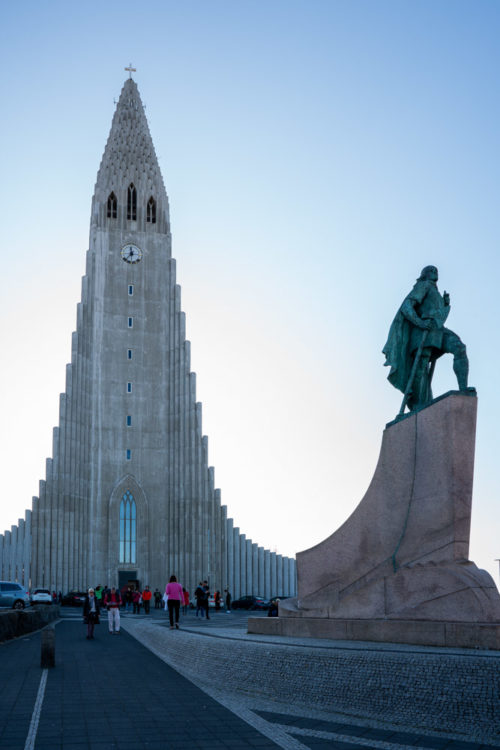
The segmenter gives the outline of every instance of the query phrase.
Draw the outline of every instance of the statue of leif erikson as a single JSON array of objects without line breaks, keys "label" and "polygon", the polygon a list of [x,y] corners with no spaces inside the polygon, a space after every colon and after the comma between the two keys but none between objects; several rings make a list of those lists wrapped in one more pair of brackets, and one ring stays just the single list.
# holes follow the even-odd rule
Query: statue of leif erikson
[{"label": "statue of leif erikson", "polygon": [[435,266],[426,266],[422,271],[413,288],[404,300],[395,317],[390,329],[388,339],[383,351],[386,357],[385,365],[391,368],[388,378],[390,382],[405,394],[399,415],[402,415],[406,405],[411,412],[419,409],[432,401],[431,383],[437,359],[447,352],[453,354],[453,367],[458,383],[459,390],[463,392],[475,393],[475,389],[468,387],[468,376],[469,364],[465,346],[457,334],[445,327],[450,308],[450,297],[446,290],[442,296],[437,287],[438,271]]}]

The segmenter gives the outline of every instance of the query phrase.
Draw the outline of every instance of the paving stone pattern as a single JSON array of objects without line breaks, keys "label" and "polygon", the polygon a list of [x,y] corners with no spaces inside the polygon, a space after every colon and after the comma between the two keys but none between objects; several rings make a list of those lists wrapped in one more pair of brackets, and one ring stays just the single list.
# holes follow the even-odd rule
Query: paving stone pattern
[{"label": "paving stone pattern", "polygon": [[[408,747],[415,747],[439,750],[492,750],[497,746],[451,739],[447,737],[428,736],[416,733],[399,731],[394,729],[383,729],[366,727],[335,721],[330,721],[289,714],[285,714],[268,711],[257,710],[255,713],[269,722],[282,726],[288,726],[291,736],[297,736],[304,745],[311,748],[320,747],[344,748],[350,750],[370,747],[370,741]],[[334,735],[349,736],[353,738],[351,742],[334,738]],[[360,739],[364,744],[356,744],[356,739]]]},{"label": "paving stone pattern", "polygon": [[[86,641],[84,627],[80,622],[64,621],[56,626],[56,667],[49,671],[34,750],[140,750],[242,748],[276,749],[276,744],[224,707],[156,657],[136,640],[122,631],[119,635],[109,635],[105,620],[96,630],[96,640]],[[0,750],[24,750],[42,672],[40,665],[40,633],[0,645]]]},{"label": "paving stone pattern", "polygon": [[200,637],[199,633],[167,630],[157,622],[142,622],[127,620],[126,627],[159,653],[164,651],[167,662],[203,686],[210,688],[214,681],[213,665],[217,664],[217,680],[230,692],[279,700],[291,706],[312,705],[319,709],[387,722],[424,731],[438,731],[478,742],[500,743],[500,654],[479,655],[464,649],[448,653],[443,649],[415,649],[394,647],[393,651],[370,648],[311,648],[261,642],[249,636],[231,637],[227,629],[221,637]]}]

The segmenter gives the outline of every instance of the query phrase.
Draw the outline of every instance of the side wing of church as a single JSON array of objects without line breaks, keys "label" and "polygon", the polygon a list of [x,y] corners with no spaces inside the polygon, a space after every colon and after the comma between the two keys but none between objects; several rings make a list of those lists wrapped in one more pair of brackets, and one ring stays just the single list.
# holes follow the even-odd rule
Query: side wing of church
[{"label": "side wing of church", "polygon": [[190,345],[185,336],[185,321],[172,253],[168,200],[136,82],[129,78],[122,89],[97,177],[92,204],[89,247],[81,299],[77,309],[77,331],[73,334],[71,364],[67,366],[65,393],[61,394],[59,424],[54,430],[52,458],[46,461],[46,477],[23,520],[0,536],[0,578],[62,592],[94,585],[126,585],[130,580],[160,588],[172,573],[191,591],[205,578],[213,589],[229,588],[233,595],[295,595],[296,586],[295,561],[264,549],[245,537],[227,516],[208,461],[207,438],[202,435],[201,404],[196,402],[195,374],[190,371]]}]

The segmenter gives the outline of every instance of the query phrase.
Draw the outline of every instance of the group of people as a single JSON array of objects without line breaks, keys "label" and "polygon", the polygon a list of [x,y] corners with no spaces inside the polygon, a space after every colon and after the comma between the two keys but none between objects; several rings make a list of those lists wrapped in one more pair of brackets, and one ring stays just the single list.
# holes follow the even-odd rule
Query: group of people
[{"label": "group of people", "polygon": [[[94,639],[94,626],[100,622],[100,610],[105,607],[108,612],[108,626],[110,634],[118,634],[120,630],[120,608],[124,607],[128,613],[132,607],[133,614],[139,614],[143,605],[145,614],[149,614],[151,602],[154,599],[155,609],[160,609],[163,603],[169,614],[170,630],[179,629],[179,617],[182,606],[183,615],[187,613],[190,604],[189,593],[177,580],[176,575],[171,575],[163,596],[157,587],[152,593],[148,584],[141,593],[139,586],[127,586],[122,592],[116,587],[99,586],[95,588],[89,588],[85,600],[83,610],[84,621],[87,625],[87,639]],[[210,592],[207,580],[199,583],[194,595],[196,600],[196,616],[200,614],[210,620],[209,609]],[[214,597],[216,611],[221,609],[222,597],[219,591],[216,591]],[[227,613],[231,608],[231,595],[228,589],[224,590]]]}]

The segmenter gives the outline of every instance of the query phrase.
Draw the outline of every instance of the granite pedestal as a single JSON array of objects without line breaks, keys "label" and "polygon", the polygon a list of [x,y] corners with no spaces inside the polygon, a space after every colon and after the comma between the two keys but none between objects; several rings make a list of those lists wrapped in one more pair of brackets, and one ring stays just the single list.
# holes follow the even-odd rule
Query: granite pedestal
[{"label": "granite pedestal", "polygon": [[298,597],[280,602],[279,620],[249,620],[249,632],[302,636],[500,649],[500,596],[491,576],[468,559],[474,460],[477,397],[459,392],[450,392],[424,409],[386,427],[377,468],[367,493],[348,520],[325,541],[297,555]]}]

